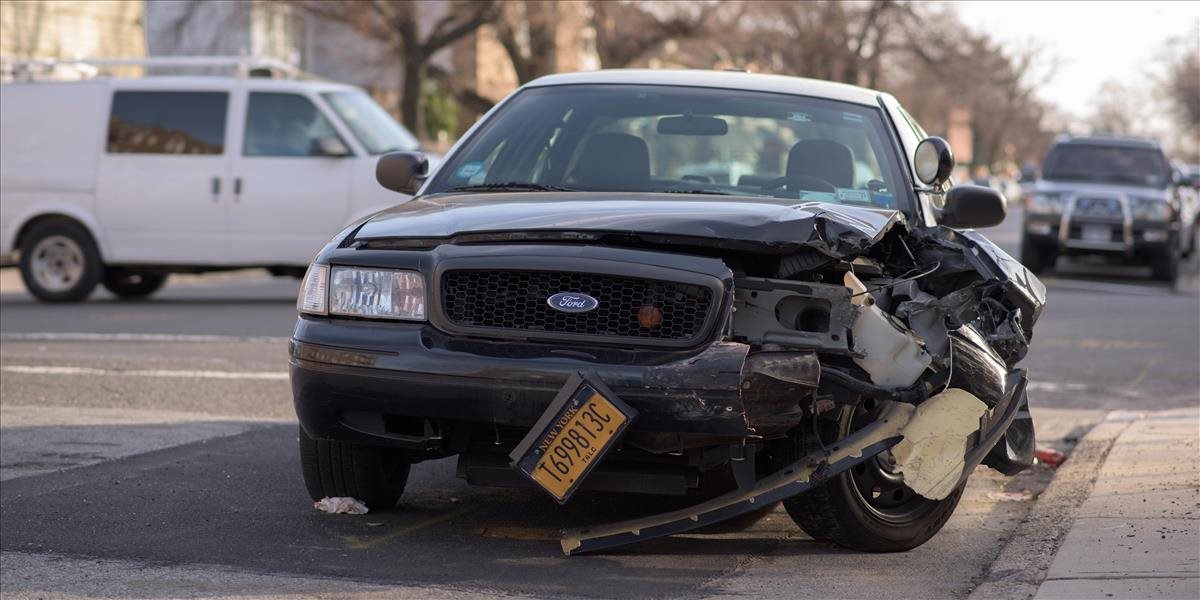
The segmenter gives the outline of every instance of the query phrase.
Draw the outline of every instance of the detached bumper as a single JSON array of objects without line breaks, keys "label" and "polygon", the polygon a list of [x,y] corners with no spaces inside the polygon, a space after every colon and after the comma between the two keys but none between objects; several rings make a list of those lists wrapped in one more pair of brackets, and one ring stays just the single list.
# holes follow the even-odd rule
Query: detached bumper
[{"label": "detached bumper", "polygon": [[692,352],[546,350],[509,344],[469,343],[449,339],[423,324],[385,324],[301,318],[290,346],[290,369],[295,408],[302,427],[311,437],[425,450],[435,449],[442,437],[441,425],[449,421],[524,428],[532,427],[570,375],[583,370],[590,371],[640,414],[630,432],[688,434],[719,438],[743,438],[751,433],[740,392],[748,345],[717,342]]}]

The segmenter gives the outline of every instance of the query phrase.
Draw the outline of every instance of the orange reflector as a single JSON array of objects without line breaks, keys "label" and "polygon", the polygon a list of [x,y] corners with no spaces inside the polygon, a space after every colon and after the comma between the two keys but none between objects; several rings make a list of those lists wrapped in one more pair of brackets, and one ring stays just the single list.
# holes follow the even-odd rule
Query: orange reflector
[{"label": "orange reflector", "polygon": [[663,318],[663,313],[661,309],[656,306],[647,304],[641,307],[638,312],[638,319],[641,327],[649,329],[655,328],[661,325]]}]

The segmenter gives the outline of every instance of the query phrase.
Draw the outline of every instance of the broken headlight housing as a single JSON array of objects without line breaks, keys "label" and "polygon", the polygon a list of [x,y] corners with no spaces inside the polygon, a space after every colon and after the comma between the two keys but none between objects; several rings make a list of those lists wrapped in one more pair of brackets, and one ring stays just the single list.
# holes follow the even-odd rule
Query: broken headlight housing
[{"label": "broken headlight housing", "polygon": [[1062,198],[1059,194],[1045,193],[1035,193],[1031,195],[1027,205],[1027,210],[1032,214],[1050,214],[1052,215],[1061,214],[1063,209],[1063,202]]},{"label": "broken headlight housing", "polygon": [[1133,219],[1137,220],[1154,221],[1169,221],[1173,216],[1172,208],[1168,202],[1160,198],[1142,197],[1137,197],[1132,199],[1132,205],[1131,210]]},{"label": "broken headlight housing", "polygon": [[346,267],[313,264],[308,270],[298,298],[297,308],[302,313],[323,315],[327,314],[369,318],[408,320],[425,320],[425,284],[423,276],[419,272],[405,270]]}]

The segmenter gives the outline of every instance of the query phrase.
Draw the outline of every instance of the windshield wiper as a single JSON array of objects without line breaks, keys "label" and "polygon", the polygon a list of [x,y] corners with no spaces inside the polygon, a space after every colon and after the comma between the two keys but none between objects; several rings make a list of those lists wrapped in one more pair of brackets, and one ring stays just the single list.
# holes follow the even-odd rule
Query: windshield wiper
[{"label": "windshield wiper", "polygon": [[716,190],[700,189],[668,189],[656,191],[659,193],[678,194],[692,194],[719,195],[730,196],[735,194],[728,192]]},{"label": "windshield wiper", "polygon": [[494,183],[490,183],[460,186],[447,189],[445,192],[464,192],[487,191],[579,191],[572,188],[527,182],[498,182]]}]

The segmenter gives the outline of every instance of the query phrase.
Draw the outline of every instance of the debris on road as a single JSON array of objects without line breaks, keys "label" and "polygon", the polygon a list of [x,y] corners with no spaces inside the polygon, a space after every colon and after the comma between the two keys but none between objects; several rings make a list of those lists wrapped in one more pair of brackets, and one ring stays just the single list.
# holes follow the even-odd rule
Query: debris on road
[{"label": "debris on road", "polygon": [[333,514],[350,514],[359,515],[366,514],[370,511],[365,504],[359,500],[351,497],[326,497],[314,503],[314,508],[321,511]]},{"label": "debris on road", "polygon": [[1028,490],[1024,490],[1020,492],[993,492],[987,494],[987,498],[991,500],[1002,501],[1030,501],[1034,499],[1034,494]]},{"label": "debris on road", "polygon": [[1066,459],[1066,455],[1062,452],[1051,447],[1043,446],[1038,446],[1035,451],[1035,457],[1038,462],[1053,468],[1058,468]]}]

